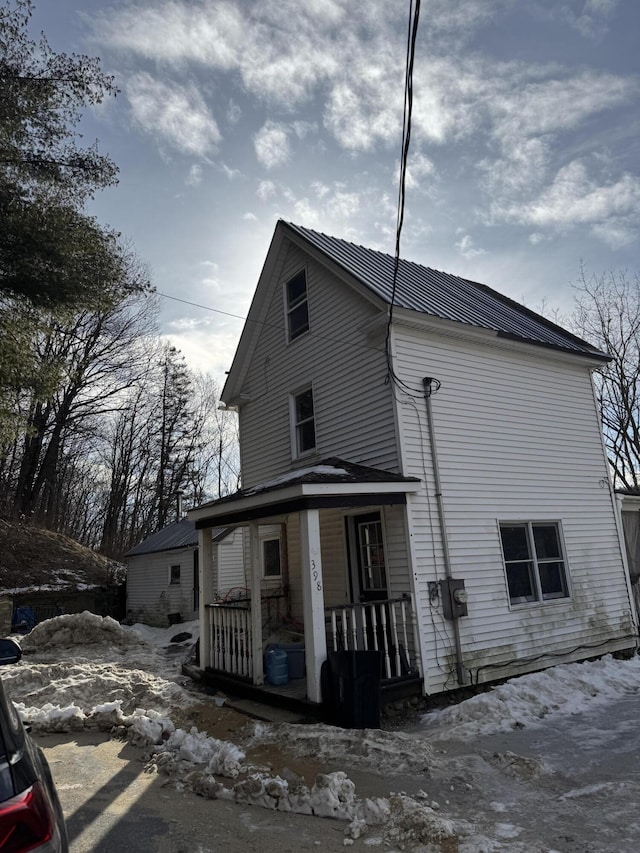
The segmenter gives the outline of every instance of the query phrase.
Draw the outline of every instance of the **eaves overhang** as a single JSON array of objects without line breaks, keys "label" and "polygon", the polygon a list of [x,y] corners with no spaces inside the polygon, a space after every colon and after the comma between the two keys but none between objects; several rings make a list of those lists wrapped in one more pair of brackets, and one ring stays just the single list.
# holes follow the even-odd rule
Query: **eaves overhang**
[{"label": "eaves overhang", "polygon": [[303,483],[245,496],[222,499],[189,512],[189,518],[194,521],[197,529],[223,525],[234,525],[311,509],[342,508],[376,505],[402,505],[406,503],[406,495],[417,491],[421,485],[419,480],[408,480],[401,482],[349,483]]}]

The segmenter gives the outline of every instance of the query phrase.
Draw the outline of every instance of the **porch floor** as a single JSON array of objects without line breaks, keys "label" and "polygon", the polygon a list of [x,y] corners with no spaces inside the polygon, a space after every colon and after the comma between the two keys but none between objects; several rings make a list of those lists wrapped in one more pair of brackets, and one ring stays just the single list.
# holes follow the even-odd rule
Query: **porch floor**
[{"label": "porch floor", "polygon": [[[326,719],[326,709],[322,703],[313,702],[307,699],[306,679],[292,679],[285,685],[275,686],[266,682],[261,686],[254,685],[246,679],[237,678],[220,671],[209,668],[201,670],[186,663],[183,667],[184,674],[215,690],[220,690],[232,698],[247,699],[260,704],[282,708],[299,715],[310,722],[320,722]],[[422,696],[423,686],[422,678],[418,676],[405,677],[382,682],[380,686],[382,708],[386,703],[412,696]]]},{"label": "porch floor", "polygon": [[259,703],[281,707],[315,721],[321,721],[323,714],[323,705],[307,699],[306,679],[292,679],[286,685],[275,686],[265,682],[262,686],[256,686],[247,680],[230,676],[220,671],[209,668],[202,670],[186,665],[184,665],[183,672],[208,687],[222,691],[230,697],[236,697],[249,699]]}]

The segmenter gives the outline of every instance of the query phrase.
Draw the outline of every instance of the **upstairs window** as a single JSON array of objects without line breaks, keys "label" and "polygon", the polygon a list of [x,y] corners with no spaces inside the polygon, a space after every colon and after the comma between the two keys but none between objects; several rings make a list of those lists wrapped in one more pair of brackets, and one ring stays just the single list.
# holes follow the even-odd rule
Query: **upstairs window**
[{"label": "upstairs window", "polygon": [[313,392],[310,387],[292,397],[292,424],[294,456],[297,457],[315,450],[316,444]]},{"label": "upstairs window", "polygon": [[309,329],[306,273],[303,269],[285,284],[286,299],[288,340],[291,341],[298,337]]},{"label": "upstairs window", "polygon": [[566,562],[563,554],[559,524],[555,522],[525,522],[521,523],[500,523],[500,531],[510,599],[512,604],[534,603],[568,597],[568,588]]}]

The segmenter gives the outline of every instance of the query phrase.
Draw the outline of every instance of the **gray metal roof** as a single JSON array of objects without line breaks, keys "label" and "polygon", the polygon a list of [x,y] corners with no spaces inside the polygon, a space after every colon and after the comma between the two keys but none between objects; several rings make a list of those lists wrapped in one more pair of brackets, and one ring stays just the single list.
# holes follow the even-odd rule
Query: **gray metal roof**
[{"label": "gray metal roof", "polygon": [[[198,530],[196,530],[195,523],[185,517],[168,525],[152,534],[125,554],[125,557],[137,556],[147,554],[197,546],[198,542]],[[212,529],[212,541],[218,541],[231,530],[225,527]]]},{"label": "gray metal roof", "polygon": [[[477,327],[493,330],[500,336],[607,360],[606,354],[532,311],[485,285],[401,259],[399,263],[396,291],[393,301],[394,306]],[[392,302],[394,257],[290,223],[281,223],[304,239],[368,288],[387,304]]]}]

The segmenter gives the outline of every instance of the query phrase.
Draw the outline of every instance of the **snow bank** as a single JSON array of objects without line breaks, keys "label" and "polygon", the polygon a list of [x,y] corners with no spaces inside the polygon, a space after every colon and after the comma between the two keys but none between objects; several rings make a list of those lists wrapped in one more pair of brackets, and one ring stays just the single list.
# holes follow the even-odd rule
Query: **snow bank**
[{"label": "snow bank", "polygon": [[138,632],[121,625],[110,617],[102,617],[86,611],[82,613],[58,616],[41,622],[27,635],[22,640],[21,645],[25,653],[50,653],[69,648],[80,650],[92,645],[107,645],[124,653],[134,647],[146,644]]},{"label": "snow bank", "polygon": [[555,713],[574,714],[582,712],[592,703],[640,690],[640,657],[635,656],[629,660],[617,660],[609,655],[597,661],[560,665],[543,671],[514,678],[489,691],[442,710],[429,713],[422,718],[428,740],[461,739],[539,725],[544,718]]}]

